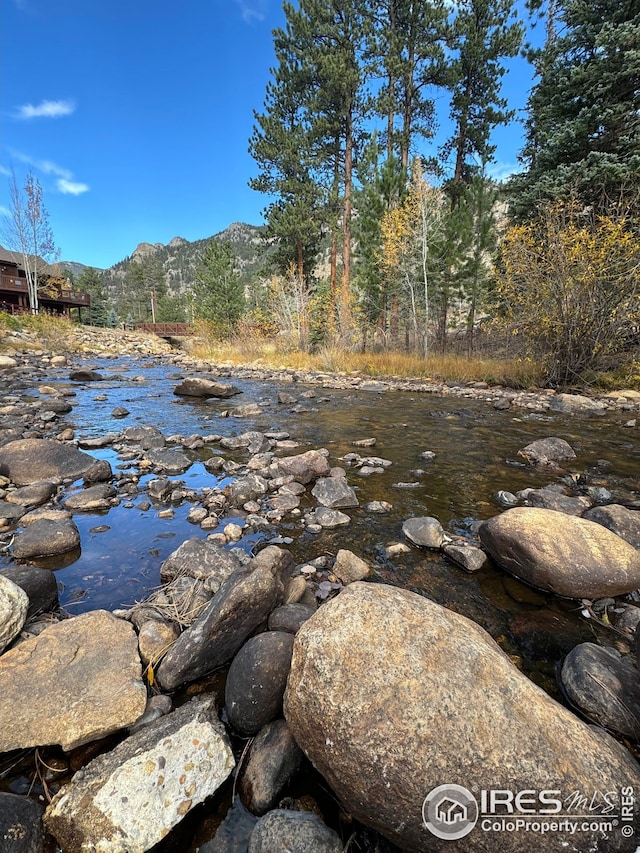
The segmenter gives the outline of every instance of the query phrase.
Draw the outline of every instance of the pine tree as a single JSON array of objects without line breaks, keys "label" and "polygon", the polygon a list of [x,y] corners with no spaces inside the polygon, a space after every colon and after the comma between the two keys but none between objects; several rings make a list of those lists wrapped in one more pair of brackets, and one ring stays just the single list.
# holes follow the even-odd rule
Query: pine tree
[{"label": "pine tree", "polygon": [[510,120],[514,116],[501,93],[501,80],[505,73],[505,59],[515,56],[521,47],[524,30],[521,24],[513,20],[515,14],[513,0],[459,0],[452,32],[453,59],[450,64],[450,83],[452,90],[450,115],[455,131],[442,150],[445,157],[453,156],[453,174],[450,180],[448,190],[455,207],[465,185],[469,184],[473,175],[482,172],[484,165],[493,159],[495,148],[491,143],[491,133],[495,127]]},{"label": "pine tree", "polygon": [[534,57],[539,78],[529,100],[526,144],[521,156],[526,171],[511,181],[513,209],[519,218],[531,218],[540,200],[577,196],[585,205],[595,205],[606,211],[625,197],[632,200],[636,213],[640,212],[640,13],[637,0],[597,0],[587,3],[582,0],[558,0],[557,23],[544,49]]},{"label": "pine tree", "polygon": [[91,308],[90,312],[91,324],[97,326],[106,326],[108,322],[107,300],[104,291],[102,274],[90,267],[83,270],[76,280],[75,286],[79,291],[89,293],[91,301]]},{"label": "pine tree", "polygon": [[432,138],[435,126],[434,88],[444,84],[444,52],[446,32],[446,5],[443,0],[385,0],[381,3],[369,4],[372,21],[369,31],[367,54],[372,74],[383,80],[374,100],[376,114],[385,120],[385,133],[388,160],[397,156],[406,177],[409,169],[410,152],[417,137]]},{"label": "pine tree", "polygon": [[212,321],[221,335],[227,336],[233,332],[244,310],[244,295],[239,275],[235,267],[235,259],[230,243],[212,239],[205,249],[196,276],[197,280],[194,289],[196,299],[195,312],[197,317]]},{"label": "pine tree", "polygon": [[267,86],[264,113],[254,113],[255,124],[248,148],[258,167],[259,175],[248,182],[252,189],[277,197],[265,210],[267,225],[265,238],[279,243],[273,260],[282,273],[294,262],[299,280],[308,284],[320,237],[320,211],[324,203],[322,189],[313,177],[314,165],[313,139],[309,111],[306,100],[312,81],[299,45],[299,15],[290,4],[285,3],[286,29],[274,30],[274,46],[278,65],[270,70],[272,79]]}]

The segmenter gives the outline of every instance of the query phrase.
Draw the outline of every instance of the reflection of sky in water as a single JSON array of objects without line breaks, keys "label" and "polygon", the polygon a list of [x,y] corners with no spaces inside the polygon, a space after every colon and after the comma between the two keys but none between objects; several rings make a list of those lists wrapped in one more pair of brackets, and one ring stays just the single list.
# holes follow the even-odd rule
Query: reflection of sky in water
[{"label": "reflection of sky in water", "polygon": [[[623,427],[630,413],[615,413],[601,418],[577,419],[553,414],[537,415],[524,410],[496,411],[488,403],[459,397],[389,392],[385,394],[245,379],[220,379],[238,386],[244,393],[226,400],[201,401],[174,396],[177,368],[147,361],[93,359],[88,363],[106,377],[105,381],[84,385],[69,383],[65,371],[52,372],[47,384],[64,384],[76,390],[74,409],[63,421],[75,427],[77,436],[95,437],[136,425],[155,426],[165,435],[236,435],[252,429],[288,431],[302,446],[283,455],[326,446],[333,466],[348,452],[388,459],[393,463],[383,474],[361,477],[354,468],[346,469],[349,482],[356,490],[361,507],[349,510],[351,525],[316,535],[305,532],[301,520],[286,516],[278,531],[292,538],[291,550],[299,562],[348,547],[377,566],[379,579],[419,591],[485,624],[494,634],[501,629],[507,607],[515,608],[513,600],[505,601],[500,572],[489,570],[470,577],[435,554],[416,551],[392,561],[381,558],[383,545],[401,539],[402,521],[413,515],[435,515],[448,531],[467,535],[475,520],[489,517],[501,510],[494,496],[501,489],[512,491],[557,482],[557,474],[524,466],[517,451],[532,440],[554,435],[568,440],[579,456],[570,467],[573,472],[588,472],[599,458],[611,462],[611,472],[593,477],[591,482],[608,486],[616,500],[634,500],[640,490],[640,455],[635,430]],[[159,583],[159,569],[165,558],[189,537],[204,537],[208,534],[185,520],[192,503],[174,507],[174,519],[158,519],[158,511],[167,505],[139,508],[148,497],[143,491],[103,514],[75,514],[82,541],[81,557],[55,574],[64,587],[60,600],[74,613],[99,607],[114,608],[141,599]],[[213,451],[241,463],[249,459],[245,451],[231,453],[214,444],[208,451],[185,451],[195,462],[186,473],[170,478],[195,491],[226,484],[205,470],[202,460]],[[115,472],[136,473],[135,464],[123,463],[111,449],[90,451],[94,457],[109,459]],[[264,413],[249,418],[221,417],[236,406],[258,402]],[[307,411],[294,414],[276,401],[279,390],[292,394]],[[394,504],[389,515],[372,515],[362,508],[373,499]],[[377,446],[367,449],[353,448],[353,441],[375,436]],[[129,409],[129,417],[117,419],[110,414],[117,405]],[[301,507],[303,511],[316,505],[308,490]],[[420,456],[425,449],[436,452],[435,460],[426,463]],[[405,491],[396,485],[416,481],[420,488]],[[240,544],[249,550],[258,536]],[[312,390],[316,398],[304,399],[301,393]],[[143,475],[140,489],[155,475]]]}]

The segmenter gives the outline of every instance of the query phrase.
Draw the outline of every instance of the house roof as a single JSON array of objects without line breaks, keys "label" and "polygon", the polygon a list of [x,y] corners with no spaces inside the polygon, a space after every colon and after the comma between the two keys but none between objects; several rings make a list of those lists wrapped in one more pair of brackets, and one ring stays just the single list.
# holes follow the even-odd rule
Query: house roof
[{"label": "house roof", "polygon": [[[7,263],[16,264],[19,268],[24,270],[23,253],[12,251],[0,246],[0,263]],[[38,257],[38,271],[50,275],[54,275],[59,274],[59,268],[55,265],[47,264],[42,258]]]}]

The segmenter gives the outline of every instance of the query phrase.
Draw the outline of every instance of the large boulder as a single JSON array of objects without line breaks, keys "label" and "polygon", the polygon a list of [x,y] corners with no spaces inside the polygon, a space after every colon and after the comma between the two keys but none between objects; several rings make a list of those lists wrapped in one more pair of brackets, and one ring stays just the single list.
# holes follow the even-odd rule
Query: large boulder
[{"label": "large boulder", "polygon": [[253,736],[264,726],[282,715],[282,701],[290,666],[294,639],[291,633],[279,631],[267,631],[249,639],[234,658],[229,669],[225,687],[225,704],[229,722],[237,732],[244,736]]},{"label": "large boulder", "polygon": [[207,589],[213,593],[217,592],[224,581],[228,579],[233,572],[241,568],[241,564],[236,556],[221,546],[208,540],[194,537],[184,541],[178,548],[167,557],[160,569],[160,574],[162,582],[169,582],[179,577],[185,576],[205,581]]},{"label": "large boulder", "polygon": [[625,594],[640,587],[640,553],[628,543],[603,526],[588,520],[547,509],[516,507],[486,521],[480,526],[479,535],[483,545],[495,561],[513,575],[537,588],[569,598],[600,598]]},{"label": "large boulder", "polygon": [[80,533],[72,519],[62,518],[55,520],[44,517],[31,523],[15,536],[13,544],[13,557],[18,560],[30,559],[53,556],[67,553],[74,550],[80,546]]},{"label": "large boulder", "polygon": [[96,758],[80,771],[54,797],[45,813],[45,825],[66,851],[100,851],[104,853],[143,853],[158,843],[193,808],[215,792],[233,770],[235,762],[224,728],[216,716],[215,697],[211,695],[197,698],[132,735],[110,752]]},{"label": "large boulder", "polygon": [[4,574],[0,574],[0,653],[10,644],[21,631],[26,619],[29,605],[29,599],[26,592],[16,583]]},{"label": "large boulder", "polygon": [[0,842],[0,848],[7,853],[41,853],[45,850],[44,843],[44,830],[42,820],[44,809],[42,805],[29,797],[6,792],[0,792]]},{"label": "large boulder", "polygon": [[606,412],[607,407],[604,402],[587,397],[583,395],[560,393],[552,397],[549,405],[550,411],[566,414],[592,414],[601,415]]},{"label": "large boulder", "polygon": [[584,518],[602,525],[628,542],[636,549],[640,549],[640,511],[635,511],[618,504],[592,507],[582,514]]},{"label": "large boulder", "polygon": [[327,477],[330,472],[330,465],[328,460],[326,451],[311,450],[304,453],[278,459],[277,466],[283,474],[293,476],[296,481],[301,483],[306,484],[321,477]]},{"label": "large boulder", "polygon": [[[539,846],[523,847],[523,833],[484,831],[470,823],[461,847],[430,832],[422,818],[423,803],[443,785],[465,787],[470,805],[476,792],[498,790],[535,792],[534,803],[517,809],[523,820],[544,818],[544,812],[537,813],[537,792],[551,790],[567,798],[574,792],[615,791],[640,784],[640,768],[631,755],[610,737],[596,732],[524,676],[482,627],[424,597],[395,587],[358,581],[323,606],[297,633],[283,711],[295,740],[332,788],[345,809],[360,821],[375,828],[405,851],[517,852]],[[635,850],[635,845],[619,834],[605,838],[595,830],[579,840],[591,851]],[[544,837],[544,851],[577,850],[575,836],[563,825]]]},{"label": "large boulder", "polygon": [[23,565],[11,565],[3,569],[1,573],[23,589],[28,597],[29,604],[26,616],[27,620],[38,614],[45,613],[58,607],[59,600],[57,583],[53,572],[33,565],[27,564]]},{"label": "large boulder", "polygon": [[219,383],[208,379],[195,377],[190,377],[185,379],[178,385],[174,389],[174,394],[180,396],[203,398],[228,398],[242,392],[234,385]]},{"label": "large boulder", "polygon": [[562,687],[570,701],[588,718],[612,731],[618,732],[636,741],[640,740],[640,681],[637,670],[628,656],[624,657],[615,649],[602,647],[592,643],[581,643],[569,652],[563,662],[559,676]]},{"label": "large boulder", "polygon": [[181,685],[194,680],[230,662],[246,640],[267,618],[270,612],[282,602],[286,583],[295,564],[289,553],[275,546],[269,546],[259,553],[246,568],[236,571],[225,581],[193,624],[182,633],[163,659],[156,672],[157,681],[164,690],[171,691]]},{"label": "large boulder", "polygon": [[565,440],[558,437],[549,437],[547,438],[539,439],[532,442],[520,450],[518,454],[526,459],[529,463],[539,465],[548,465],[552,463],[557,463],[569,461],[575,459],[576,455],[570,444]]},{"label": "large boulder", "polygon": [[128,622],[118,619],[105,611],[94,611],[51,625],[38,636],[23,642],[0,657],[0,694],[3,698],[0,708],[0,752],[59,743],[66,751],[129,726],[145,711],[146,693],[134,629]]},{"label": "large boulder", "polygon": [[354,491],[342,477],[324,477],[317,480],[312,490],[312,494],[321,505],[327,507],[337,509],[355,507],[359,505],[358,499]]},{"label": "large boulder", "polygon": [[18,486],[25,486],[45,480],[58,484],[67,479],[74,480],[81,476],[95,464],[96,459],[72,446],[53,440],[29,438],[11,442],[0,447],[0,475],[6,476]]}]

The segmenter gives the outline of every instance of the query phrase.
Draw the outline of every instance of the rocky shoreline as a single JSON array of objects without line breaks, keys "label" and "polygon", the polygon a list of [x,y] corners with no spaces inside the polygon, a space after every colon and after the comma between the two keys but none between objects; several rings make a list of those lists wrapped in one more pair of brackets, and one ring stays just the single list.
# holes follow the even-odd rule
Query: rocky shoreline
[{"label": "rocky shoreline", "polygon": [[[100,387],[101,375],[84,363],[87,357],[123,355],[162,360],[176,372],[174,395],[231,400],[240,377],[383,393],[387,390],[475,397],[495,407],[594,415],[620,411],[633,429],[640,393],[625,390],[596,400],[550,392],[460,386],[201,363],[157,340],[124,333],[75,330],[74,354],[39,350],[35,341],[11,335],[0,358],[0,536],[11,564],[0,573],[0,759],[41,769],[40,798],[0,791],[0,833],[16,853],[62,851],[128,851],[343,851],[352,837],[353,849],[494,851],[549,850],[632,851],[640,806],[626,791],[640,792],[640,768],[636,762],[640,727],[636,626],[640,620],[640,512],[580,483],[500,494],[504,511],[481,524],[475,537],[451,537],[432,516],[406,518],[403,547],[439,551],[465,572],[482,571],[488,560],[538,590],[576,600],[600,624],[615,624],[618,649],[582,642],[564,658],[559,678],[568,709],[533,684],[479,625],[422,596],[376,581],[374,568],[351,548],[298,564],[281,541],[251,554],[235,546],[248,534],[268,531],[274,543],[280,522],[312,500],[304,518],[307,531],[349,525],[348,510],[360,504],[349,481],[354,471],[383,469],[387,461],[373,455],[374,439],[364,441],[337,467],[324,447],[302,450],[284,431],[166,436],[153,427],[125,426],[121,431],[83,441],[65,421],[76,386]],[[71,618],[59,609],[55,574],[37,561],[73,553],[81,541],[73,516],[114,506],[137,495],[167,514],[180,500],[194,503],[188,514],[201,533],[185,540],[161,565],[162,587],[130,610],[92,611]],[[514,813],[530,827],[523,847],[522,834],[453,826],[434,815],[443,804],[427,796],[442,785],[487,793],[495,789],[524,792]],[[556,474],[576,455],[568,443],[549,435],[521,449],[522,460]],[[295,775],[312,765],[341,807],[340,819],[295,796]],[[206,470],[227,480],[194,496],[170,480],[190,467],[189,451],[213,447]],[[196,846],[181,847],[181,827],[202,803],[227,803],[213,830]],[[90,453],[108,446],[136,469],[118,472]],[[578,837],[569,822],[587,795],[590,801],[591,825]],[[535,826],[559,812],[566,818],[541,839]],[[244,521],[219,530],[219,521],[235,508]],[[370,502],[364,512],[385,513],[384,502]],[[515,810],[488,810],[494,822]],[[468,808],[451,789],[452,806]],[[141,488],[140,473],[152,475]],[[38,398],[22,395],[36,387]]]}]

